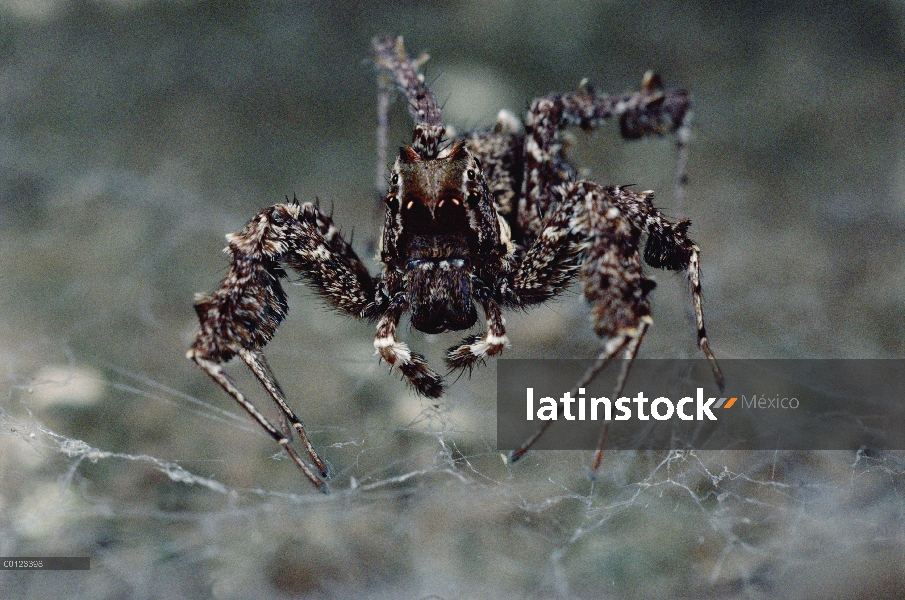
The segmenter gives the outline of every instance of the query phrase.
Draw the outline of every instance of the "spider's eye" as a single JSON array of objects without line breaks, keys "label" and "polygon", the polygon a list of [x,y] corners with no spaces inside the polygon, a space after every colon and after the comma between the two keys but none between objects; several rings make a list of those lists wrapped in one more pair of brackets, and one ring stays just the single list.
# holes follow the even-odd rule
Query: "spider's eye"
[{"label": "spider's eye", "polygon": [[457,191],[445,194],[438,203],[434,211],[434,216],[440,231],[455,231],[467,226],[467,217],[465,208],[464,208],[461,195]]},{"label": "spider's eye", "polygon": [[472,169],[468,169],[466,173],[469,180],[474,180],[476,177],[476,172]]},{"label": "spider's eye", "polygon": [[394,173],[391,178],[391,183],[394,185],[398,184],[399,178],[398,174]]},{"label": "spider's eye", "polygon": [[403,198],[401,213],[406,226],[413,231],[421,231],[429,228],[434,217],[430,210],[417,195],[409,194]]},{"label": "spider's eye", "polygon": [[399,207],[399,201],[395,196],[391,196],[386,199],[386,204],[393,213],[397,211]]},{"label": "spider's eye", "polygon": [[473,193],[468,195],[467,200],[468,206],[475,209],[480,202],[481,198],[478,194]]}]

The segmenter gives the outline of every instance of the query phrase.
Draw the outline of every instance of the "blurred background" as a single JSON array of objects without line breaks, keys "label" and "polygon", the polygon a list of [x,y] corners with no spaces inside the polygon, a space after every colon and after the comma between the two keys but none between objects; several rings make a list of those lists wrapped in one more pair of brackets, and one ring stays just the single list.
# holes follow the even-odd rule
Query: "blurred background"
[{"label": "blurred background", "polygon": [[[193,293],[213,291],[227,270],[223,236],[286,195],[323,202],[371,268],[379,222],[375,188],[376,77],[368,56],[370,38],[381,33],[403,34],[410,54],[431,53],[425,68],[448,122],[461,131],[490,126],[501,107],[520,114],[535,96],[574,89],[583,77],[612,94],[636,89],[645,70],[658,70],[668,86],[690,89],[695,104],[687,197],[677,204],[672,189],[677,154],[673,139],[621,142],[614,126],[575,135],[569,154],[593,179],[654,189],[666,215],[693,219],[692,235],[702,249],[708,332],[720,358],[902,358],[905,353],[905,23],[904,2],[446,2],[190,2],[7,0],[0,2],[0,556],[91,556],[91,572],[0,572],[4,598],[333,598],[692,598],[896,598],[905,596],[905,456],[901,453],[608,453],[598,479],[589,478],[590,453],[535,452],[513,467],[495,449],[495,365],[459,379],[437,403],[416,397],[373,356],[373,327],[335,314],[301,284],[289,287],[291,314],[266,352],[270,363],[335,473],[330,497],[316,493],[272,441],[183,355],[194,335]],[[510,358],[594,356],[598,346],[577,287],[529,314],[509,314]],[[655,271],[654,319],[641,357],[697,357],[689,293],[680,275]],[[404,327],[402,336],[437,366],[458,335],[424,336]],[[398,101],[392,114],[391,148],[408,140],[408,116]],[[241,367],[229,369],[263,410],[271,407]]]}]

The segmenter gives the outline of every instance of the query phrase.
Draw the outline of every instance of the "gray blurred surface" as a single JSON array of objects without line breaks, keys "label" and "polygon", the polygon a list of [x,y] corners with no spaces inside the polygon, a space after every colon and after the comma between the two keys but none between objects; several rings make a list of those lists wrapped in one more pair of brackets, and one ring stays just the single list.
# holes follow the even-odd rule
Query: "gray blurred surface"
[{"label": "gray blurred surface", "polygon": [[[645,69],[657,69],[667,84],[692,90],[695,114],[688,195],[680,207],[671,201],[675,148],[669,139],[623,144],[612,126],[588,136],[578,130],[570,155],[597,180],[659,190],[658,203],[669,216],[693,219],[692,235],[702,248],[708,329],[718,357],[904,357],[905,342],[905,4],[897,2],[801,3],[576,2],[323,3],[71,2],[22,0],[0,2],[0,556],[91,555],[90,573],[0,573],[3,598],[240,597],[644,598],[904,597],[903,455],[899,454],[793,453],[608,454],[598,481],[588,480],[588,453],[533,453],[513,468],[494,451],[494,365],[459,380],[438,404],[416,398],[373,357],[372,327],[333,314],[303,286],[292,287],[290,316],[267,351],[271,365],[335,470],[331,497],[318,496],[227,396],[183,358],[196,326],[191,296],[214,289],[226,270],[223,234],[237,230],[257,211],[294,193],[335,207],[335,220],[367,256],[378,231],[374,194],[376,94],[368,40],[381,32],[404,35],[409,52],[430,51],[426,70],[448,121],[461,130],[490,125],[501,107],[521,113],[534,96],[573,89],[584,76],[614,94],[636,88]],[[575,289],[547,307],[508,317],[513,357],[592,356],[598,347]],[[680,276],[657,271],[653,326],[642,356],[697,357],[688,293]],[[403,336],[437,364],[457,336],[423,336],[405,328]],[[406,142],[408,118],[397,102],[390,144]],[[240,368],[232,368],[246,390],[258,392]]]}]

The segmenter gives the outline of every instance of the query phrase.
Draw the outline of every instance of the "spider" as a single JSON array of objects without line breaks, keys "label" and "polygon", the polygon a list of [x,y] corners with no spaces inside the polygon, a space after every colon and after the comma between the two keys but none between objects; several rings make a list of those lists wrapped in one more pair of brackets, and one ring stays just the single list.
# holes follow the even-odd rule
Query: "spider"
[{"label": "spider", "polygon": [[[483,333],[469,336],[447,351],[446,360],[450,372],[467,370],[508,347],[503,309],[523,309],[549,301],[579,275],[603,349],[596,364],[601,366],[620,353],[632,360],[652,320],[648,297],[655,284],[642,271],[641,238],[646,238],[643,259],[651,267],[685,271],[690,282],[699,346],[709,360],[718,384],[723,381],[705,332],[698,246],[687,236],[690,221],[670,222],[652,205],[653,193],[581,180],[564,157],[561,131],[572,124],[589,131],[608,119],[617,119],[624,139],[681,132],[690,105],[687,91],[664,90],[657,75],[647,73],[638,92],[623,96],[600,95],[584,82],[576,92],[544,96],[532,102],[524,122],[503,110],[492,129],[455,136],[442,124],[440,110],[419,69],[425,57],[414,60],[407,57],[401,38],[381,37],[372,40],[373,59],[405,96],[414,125],[411,143],[402,147],[392,167],[385,197],[385,222],[378,255],[384,270],[373,278],[331,220],[316,203],[292,201],[271,206],[253,217],[241,232],[227,235],[230,268],[219,288],[212,295],[199,295],[194,303],[201,327],[187,355],[231,396],[279,443],[314,485],[324,490],[329,467],[315,450],[261,353],[288,312],[287,297],[280,283],[289,268],[301,274],[333,308],[355,318],[376,322],[375,350],[421,395],[434,399],[444,392],[444,380],[396,336],[401,316],[409,312],[412,326],[425,333],[469,330],[477,323],[479,304],[486,324]],[[280,425],[276,427],[240,392],[221,366],[236,355],[248,366],[280,409]],[[293,428],[319,474],[315,473],[290,444]]]}]

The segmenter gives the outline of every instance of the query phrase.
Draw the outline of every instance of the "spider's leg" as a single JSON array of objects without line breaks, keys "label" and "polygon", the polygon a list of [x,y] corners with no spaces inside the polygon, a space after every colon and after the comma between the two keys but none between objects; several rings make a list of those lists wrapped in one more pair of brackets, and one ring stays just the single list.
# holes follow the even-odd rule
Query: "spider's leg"
[{"label": "spider's leg", "polygon": [[389,128],[389,117],[390,95],[392,88],[392,84],[386,74],[381,74],[378,78],[377,111],[378,119],[377,132],[377,158],[375,186],[378,198],[382,200],[385,196],[387,191],[388,134]]},{"label": "spider's leg", "polygon": [[[642,321],[637,336],[625,342],[624,360],[611,397],[616,398],[620,397],[624,387],[631,367],[636,357],[644,336],[650,325],[650,321]],[[610,430],[610,422],[606,422],[601,431],[591,470],[593,477],[599,469]],[[594,379],[601,369],[593,373],[594,367],[584,375],[582,387]]]},{"label": "spider's leg", "polygon": [[413,61],[407,57],[401,37],[382,36],[372,39],[372,49],[377,65],[388,70],[398,87],[406,96],[409,106],[409,111],[415,123],[411,146],[422,159],[433,159],[438,156],[445,129],[442,123],[440,110],[432,92],[425,83],[423,74],[419,73],[419,68],[428,58],[425,54]]},{"label": "spider's leg", "polygon": [[[621,390],[644,335],[652,321],[647,296],[654,286],[652,281],[643,276],[639,245],[641,232],[619,210],[612,195],[612,190],[589,182],[581,182],[563,186],[566,199],[570,199],[575,208],[574,217],[570,222],[571,236],[585,240],[581,273],[585,296],[590,305],[596,333],[601,338],[604,347],[596,362],[574,387],[573,392],[589,383],[620,352],[625,349],[625,362],[617,386],[617,395]],[[553,421],[548,421],[530,438],[511,454],[510,459],[516,461],[536,442]]]},{"label": "spider's leg", "polygon": [[[687,135],[685,120],[689,107],[688,93],[681,90],[663,90],[658,77],[648,72],[638,93],[619,98],[599,95],[585,87],[574,93],[548,96],[533,103],[526,120],[525,155],[525,177],[518,215],[519,221],[526,232],[538,233],[540,229],[538,214],[547,211],[556,200],[555,187],[570,176],[561,157],[560,129],[570,123],[586,129],[596,127],[605,119],[618,116],[623,137],[630,139],[676,131],[679,136],[680,160],[677,176],[678,182],[684,186],[684,149]],[[651,205],[652,192],[635,194],[623,188],[613,188],[610,192],[618,207],[635,227],[649,234],[644,260],[653,267],[687,271],[694,305],[699,345],[710,363],[716,381],[722,390],[724,384],[721,372],[709,345],[704,324],[700,278],[699,248],[686,235],[689,222],[670,223]]]},{"label": "spider's leg", "polygon": [[695,243],[692,249],[686,271],[689,279],[695,316],[698,342],[699,346],[709,361],[716,382],[721,392],[725,387],[725,382],[719,365],[710,347],[705,327],[703,311],[703,295],[700,280],[700,264],[699,249]]},{"label": "spider's leg", "polygon": [[524,164],[525,175],[518,211],[518,220],[523,230],[534,235],[539,234],[543,216],[550,208],[552,187],[564,183],[573,177],[573,172],[563,158],[560,132],[565,126],[576,125],[585,130],[596,128],[610,118],[618,119],[622,136],[627,139],[636,139],[649,135],[661,135],[675,131],[682,126],[690,105],[687,91],[681,90],[664,90],[658,75],[648,72],[644,77],[639,91],[629,95],[613,96],[597,93],[584,81],[577,91],[564,94],[554,94],[534,100],[527,115],[525,125]]},{"label": "spider's leg", "polygon": [[439,398],[443,392],[443,382],[441,377],[427,366],[423,356],[411,352],[407,345],[396,338],[396,331],[399,319],[408,306],[403,302],[399,302],[388,309],[378,322],[374,345],[376,351],[380,357],[393,367],[398,368],[412,387],[419,393],[430,398]]},{"label": "spider's leg", "polygon": [[324,478],[329,476],[329,470],[326,464],[313,447],[302,423],[286,402],[284,392],[270,370],[263,355],[259,352],[243,349],[238,352],[240,357],[251,370],[280,409],[282,418],[287,418],[298,434],[302,444],[305,448],[309,456]]},{"label": "spider's leg", "polygon": [[290,438],[270,423],[267,419],[236,387],[229,376],[224,372],[221,365],[214,361],[203,358],[197,354],[193,354],[190,350],[189,357],[246,410],[267,432],[275,440],[281,445],[309,480],[320,490],[328,493],[328,487],[306,464],[290,444]]},{"label": "spider's leg", "polygon": [[487,318],[487,329],[483,336],[470,336],[464,339],[459,345],[449,348],[447,352],[447,363],[451,370],[472,369],[476,363],[482,360],[487,356],[494,356],[499,354],[510,344],[505,329],[505,320],[498,304],[492,301],[481,302]]},{"label": "spider's leg", "polygon": [[687,168],[689,155],[689,142],[691,135],[691,129],[688,121],[691,119],[687,119],[676,131],[677,158],[675,176],[675,182],[673,208],[679,215],[684,208],[684,202],[687,194],[688,174]]},{"label": "spider's leg", "polygon": [[[357,319],[374,318],[376,310],[373,304],[375,293],[374,281],[352,247],[342,236],[330,217],[323,213],[317,204],[311,202],[300,205],[289,205],[290,213],[286,216],[289,227],[288,238],[291,242],[288,250],[283,257],[283,261],[294,270],[300,273],[308,283],[314,285],[316,291],[336,309]],[[292,218],[293,212],[297,212],[297,218]],[[277,234],[282,240],[283,234]]]},{"label": "spider's leg", "polygon": [[627,345],[632,348],[632,340],[640,340],[652,320],[647,296],[655,286],[654,282],[643,275],[639,244],[641,233],[621,212],[613,196],[614,188],[606,188],[590,182],[581,182],[575,186],[582,190],[584,198],[574,222],[577,233],[589,241],[581,269],[585,296],[590,304],[596,334],[604,341],[605,352]]},{"label": "spider's leg", "polygon": [[[619,336],[608,341],[604,349],[598,356],[594,363],[582,376],[569,393],[574,396],[580,394],[579,389],[588,385],[599,375],[619,352],[625,349],[624,358],[626,359],[623,364],[613,393],[611,397],[615,398],[619,396],[624,386],[632,363],[636,355],[649,324],[644,321],[640,333],[637,337]],[[510,454],[509,460],[516,463],[536,442],[554,422],[554,420],[547,420],[518,448]],[[609,422],[602,429],[598,447],[600,452],[604,448],[609,430]],[[599,468],[599,460],[595,454],[594,472]],[[561,409],[561,405],[557,405],[557,419]]]},{"label": "spider's leg", "polygon": [[691,221],[685,220],[674,223],[667,220],[653,205],[653,192],[649,191],[634,193],[624,188],[614,186],[611,190],[614,199],[623,213],[639,228],[647,232],[648,237],[644,253],[644,261],[652,267],[670,270],[684,270],[688,277],[692,298],[696,324],[698,344],[710,364],[716,382],[721,391],[725,388],[722,372],[709,345],[703,314],[703,294],[701,284],[700,250],[696,243],[686,236]]},{"label": "spider's leg", "polygon": [[[279,434],[278,442],[284,446],[297,463],[302,462],[288,445],[290,436],[268,423],[227,377],[220,366],[239,353],[281,408],[281,414],[292,417],[281,391],[264,363],[254,357],[269,342],[288,310],[286,296],[279,280],[287,275],[280,265],[281,261],[298,271],[336,308],[356,318],[368,318],[373,310],[374,284],[364,266],[327,217],[313,204],[276,204],[253,217],[240,233],[228,235],[227,253],[231,256],[230,269],[220,288],[210,295],[200,295],[194,305],[200,321],[200,330],[187,356],[206,372],[272,435]],[[309,448],[309,453],[321,471],[327,470],[324,462]],[[310,470],[304,466],[305,475],[320,487],[324,483],[309,476]],[[310,445],[302,428],[299,432],[307,449]],[[291,424],[298,429],[298,418]]]},{"label": "spider's leg", "polygon": [[[494,200],[498,213],[512,225],[516,225],[516,213],[522,185],[523,171],[522,157],[524,132],[522,123],[515,115],[502,109],[498,115],[496,124],[490,130],[473,132],[462,138],[473,155],[480,159],[484,176]],[[512,231],[520,239],[520,231]]]},{"label": "spider's leg", "polygon": [[580,190],[573,183],[553,188],[552,193],[556,199],[537,237],[520,258],[518,268],[507,275],[507,281],[502,295],[503,303],[508,306],[524,308],[547,301],[563,290],[578,269],[580,255],[586,244],[576,233],[572,221],[578,204],[582,199]]}]

